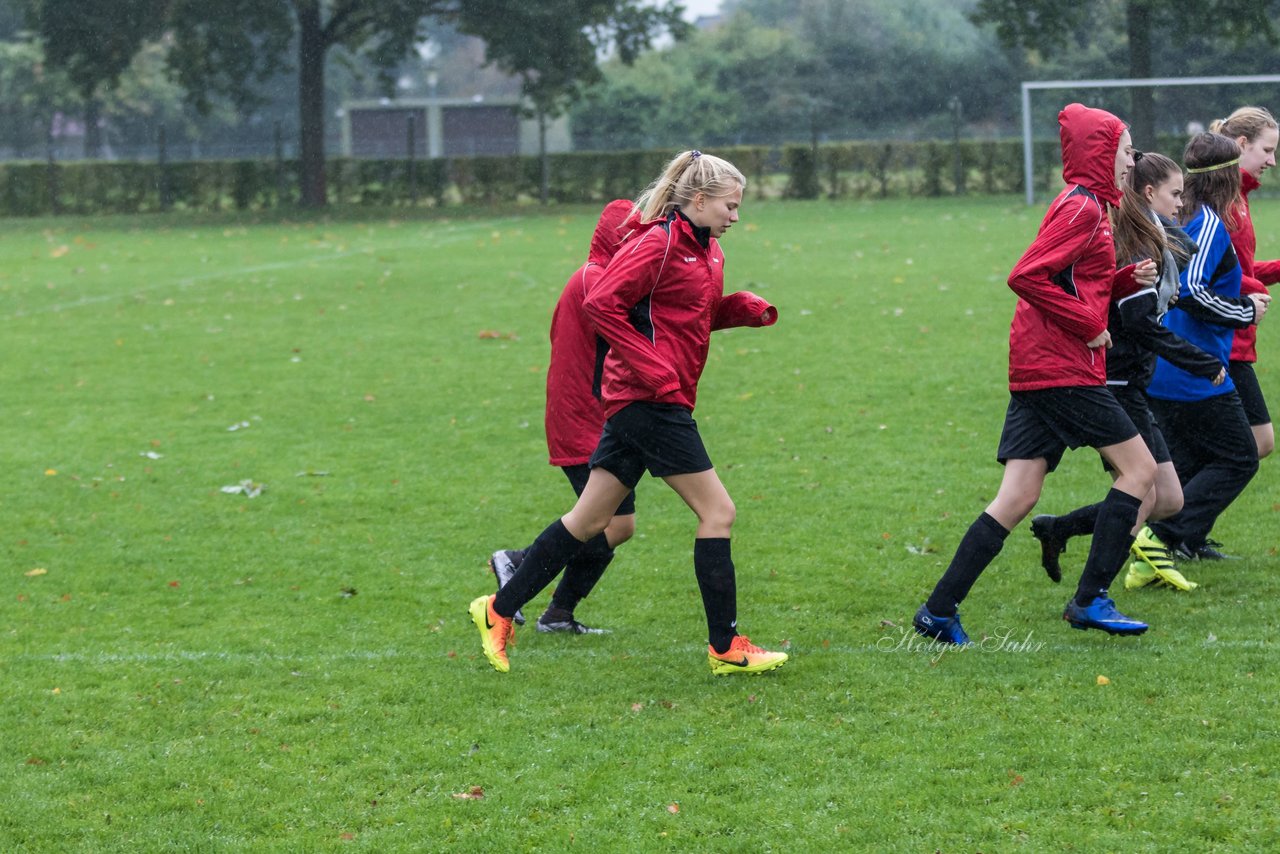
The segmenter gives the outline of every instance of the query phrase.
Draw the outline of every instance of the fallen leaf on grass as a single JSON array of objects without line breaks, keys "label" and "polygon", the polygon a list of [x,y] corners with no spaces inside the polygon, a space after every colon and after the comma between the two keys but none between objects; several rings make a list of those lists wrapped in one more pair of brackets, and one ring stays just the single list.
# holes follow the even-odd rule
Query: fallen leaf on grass
[{"label": "fallen leaf on grass", "polygon": [[483,788],[479,786],[472,786],[465,792],[453,793],[452,797],[456,799],[469,800],[479,800],[484,798],[485,794]]},{"label": "fallen leaf on grass", "polygon": [[1096,681],[1097,685],[1101,686],[1105,686],[1111,684],[1111,680],[1107,676],[1103,675],[1098,675]]},{"label": "fallen leaf on grass", "polygon": [[23,574],[27,577],[35,577],[44,575],[48,572],[46,568],[38,567],[30,570]]},{"label": "fallen leaf on grass", "polygon": [[149,451],[145,452],[141,452],[139,455],[152,460],[157,460],[162,459],[163,455],[153,451]]},{"label": "fallen leaf on grass", "polygon": [[494,330],[481,330],[478,334],[478,338],[482,339],[501,340],[519,340],[519,336],[513,332],[501,332]]},{"label": "fallen leaf on grass", "polygon": [[639,702],[631,704],[631,711],[636,712],[641,712],[644,708],[644,704]]},{"label": "fallen leaf on grass", "polygon": [[665,809],[671,814],[678,814],[680,810],[678,803],[670,803]]}]

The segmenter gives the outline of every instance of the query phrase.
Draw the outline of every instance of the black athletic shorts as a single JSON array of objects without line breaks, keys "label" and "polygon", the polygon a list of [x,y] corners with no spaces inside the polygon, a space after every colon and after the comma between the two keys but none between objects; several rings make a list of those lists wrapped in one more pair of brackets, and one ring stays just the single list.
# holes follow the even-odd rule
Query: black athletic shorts
[{"label": "black athletic shorts", "polygon": [[[589,478],[590,466],[586,464],[568,466],[561,466],[562,470],[571,484],[577,496],[581,496]],[[624,499],[615,512],[614,516],[634,515],[636,511],[635,506],[635,493],[634,488]]]},{"label": "black athletic shorts", "polygon": [[679,405],[642,402],[633,402],[607,420],[599,443],[589,462],[591,468],[601,467],[612,474],[633,490],[646,470],[655,477],[694,473],[710,470],[713,466],[697,430],[697,426],[689,410]]},{"label": "black athletic shorts", "polygon": [[1271,423],[1271,418],[1252,362],[1230,361],[1228,370],[1243,405],[1250,427]]},{"label": "black athletic shorts", "polygon": [[1081,387],[1066,387],[1012,392],[996,457],[1002,465],[1011,459],[1031,460],[1044,457],[1051,472],[1056,468],[1065,450],[1086,446],[1100,448],[1121,443],[1138,435],[1138,431],[1113,394],[1104,385]]},{"label": "black athletic shorts", "polygon": [[[1155,421],[1144,390],[1128,385],[1110,385],[1108,387],[1132,421],[1157,464],[1171,462],[1172,458],[1163,435]],[[1104,457],[1102,461],[1104,470],[1109,472],[1115,470]]]}]

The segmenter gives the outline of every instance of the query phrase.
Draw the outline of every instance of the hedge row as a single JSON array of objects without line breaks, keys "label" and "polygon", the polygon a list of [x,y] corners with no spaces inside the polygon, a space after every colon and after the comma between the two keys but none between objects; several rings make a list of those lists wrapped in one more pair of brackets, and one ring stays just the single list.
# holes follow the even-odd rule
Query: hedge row
[{"label": "hedge row", "polygon": [[[797,198],[862,198],[904,196],[936,196],[960,193],[1006,194],[1024,192],[1021,140],[942,142],[855,142],[775,147],[742,146],[715,150],[732,161],[748,176],[749,193]],[[138,162],[0,163],[0,216],[150,212],[171,208],[181,210],[258,210],[297,203],[298,162],[265,159],[162,164]],[[537,156],[504,156],[409,161],[330,159],[328,177],[331,204],[346,206],[384,206],[480,204],[539,198],[542,169]],[[661,170],[671,151],[625,151],[557,154],[550,157],[549,197],[558,202],[595,202],[636,196]],[[1060,165],[1057,142],[1036,142],[1036,189],[1041,195],[1058,186]],[[1180,140],[1160,147],[1178,152]]]}]

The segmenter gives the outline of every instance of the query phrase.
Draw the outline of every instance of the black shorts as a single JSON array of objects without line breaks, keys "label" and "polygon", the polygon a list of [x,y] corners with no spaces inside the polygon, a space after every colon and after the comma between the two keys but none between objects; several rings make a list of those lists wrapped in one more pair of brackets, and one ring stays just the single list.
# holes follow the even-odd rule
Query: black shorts
[{"label": "black shorts", "polygon": [[[1172,459],[1162,432],[1156,423],[1144,390],[1128,385],[1112,385],[1108,387],[1132,421],[1157,464],[1171,462]],[[1103,457],[1103,469],[1109,472],[1114,470],[1108,461]]]},{"label": "black shorts", "polygon": [[1271,418],[1252,362],[1232,361],[1229,364],[1229,373],[1238,393],[1250,426],[1258,426],[1271,423]]},{"label": "black shorts", "polygon": [[[562,470],[571,484],[577,496],[581,496],[589,478],[590,466],[586,464],[568,466],[561,466]],[[636,511],[635,506],[635,493],[634,488],[624,499],[615,512],[614,516],[634,515]]]},{"label": "black shorts", "polygon": [[1031,460],[1044,457],[1051,472],[1056,468],[1065,450],[1086,446],[1100,448],[1121,443],[1137,436],[1138,431],[1113,394],[1104,386],[1086,386],[1012,392],[996,457],[1002,465],[1011,459]]},{"label": "black shorts", "polygon": [[624,484],[633,489],[647,469],[655,478],[706,471],[714,468],[689,410],[679,405],[636,402],[630,404],[607,420],[599,443],[589,462],[590,468],[600,467],[613,474]]}]

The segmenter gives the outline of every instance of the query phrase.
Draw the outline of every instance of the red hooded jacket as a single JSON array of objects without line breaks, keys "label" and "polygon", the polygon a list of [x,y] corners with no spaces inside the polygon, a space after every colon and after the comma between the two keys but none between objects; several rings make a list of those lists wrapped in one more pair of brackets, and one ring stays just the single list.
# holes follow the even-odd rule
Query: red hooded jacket
[{"label": "red hooded jacket", "polygon": [[610,348],[603,367],[602,397],[607,418],[633,402],[644,401],[679,405],[694,410],[698,382],[705,365],[712,330],[736,326],[766,326],[776,322],[777,310],[765,300],[747,292],[723,294],[723,255],[717,241],[676,211],[666,218],[641,223],[636,215],[626,225],[634,231],[590,291],[583,307]]},{"label": "red hooded jacket", "polygon": [[[1230,234],[1232,244],[1242,269],[1241,297],[1251,293],[1267,293],[1267,286],[1280,281],[1280,260],[1256,262],[1256,237],[1250,215],[1248,199],[1249,194],[1260,186],[1260,182],[1249,173],[1241,171],[1241,202],[1236,212],[1237,227]],[[1230,357],[1232,361],[1256,362],[1257,325],[1250,325],[1236,330]]]},{"label": "red hooded jacket", "polygon": [[1047,211],[1036,238],[1010,273],[1007,285],[1019,296],[1010,329],[1009,387],[1013,391],[1106,384],[1105,349],[1085,346],[1107,329],[1109,303],[1136,290],[1132,265],[1117,271],[1107,205],[1117,205],[1121,197],[1114,178],[1115,157],[1125,125],[1111,113],[1071,103],[1060,112],[1059,119],[1066,186]]},{"label": "red hooded jacket", "polygon": [[634,207],[630,200],[614,200],[604,208],[592,237],[587,263],[577,270],[566,284],[554,310],[550,330],[551,352],[546,385],[545,429],[551,466],[586,465],[599,440],[605,419],[603,407],[593,391],[598,353],[598,336],[582,306],[588,292],[622,243],[626,233],[621,229]]}]

